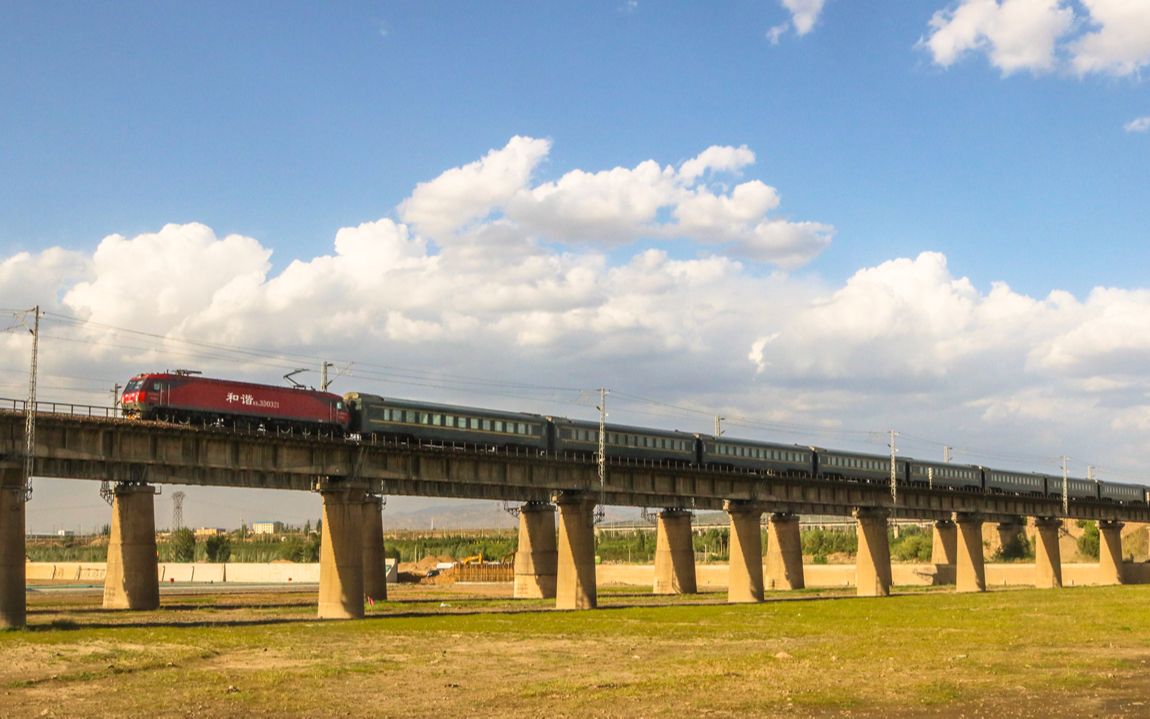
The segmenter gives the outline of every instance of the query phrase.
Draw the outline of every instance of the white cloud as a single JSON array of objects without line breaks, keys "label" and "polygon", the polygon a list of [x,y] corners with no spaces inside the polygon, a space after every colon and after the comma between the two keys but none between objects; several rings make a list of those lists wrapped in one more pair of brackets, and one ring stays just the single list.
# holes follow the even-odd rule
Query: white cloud
[{"label": "white cloud", "polygon": [[215,295],[230,296],[267,273],[271,253],[251,238],[232,234],[219,240],[211,229],[201,224],[192,223],[183,225],[169,224],[156,233],[145,234],[129,239],[119,235],[107,236],[99,245],[91,259],[93,280],[77,283],[63,296],[63,304],[87,319],[108,324],[127,324],[145,330],[169,328],[197,310]]},{"label": "white cloud", "polygon": [[930,51],[935,62],[947,68],[970,51],[985,52],[994,66],[1007,75],[1022,70],[1037,72],[1053,70],[1056,63],[1055,44],[1073,27],[1074,12],[1059,0],[962,0],[957,6],[936,12],[929,22],[931,33],[919,43]]},{"label": "white cloud", "polygon": [[91,269],[91,259],[80,253],[59,248],[49,248],[37,254],[22,252],[0,261],[0,301],[6,309],[24,309],[39,305],[48,310],[59,310],[59,296],[52,291],[64,287],[89,276]]},{"label": "white cloud", "polygon": [[1081,0],[1089,14],[1092,31],[1082,36],[1071,45],[1073,67],[1079,74],[1100,73],[1122,76],[1135,74],[1150,63],[1150,3],[1143,0]]},{"label": "white cloud", "polygon": [[687,182],[696,180],[708,171],[717,172],[735,172],[739,171],[755,162],[755,155],[745,144],[737,148],[726,146],[711,146],[695,157],[682,163],[678,172],[679,178]]},{"label": "white cloud", "polygon": [[517,136],[511,139],[503,149],[492,150],[480,160],[446,171],[431,181],[418,184],[410,196],[399,207],[399,217],[426,237],[440,241],[474,221],[485,217],[494,210],[500,209],[515,193],[524,187],[539,163],[550,151],[551,141]]},{"label": "white cloud", "polygon": [[631,168],[617,167],[597,171],[573,169],[552,180],[532,184],[532,170],[546,158],[550,144],[516,136],[501,150],[492,150],[481,161],[449,170],[429,182],[421,183],[399,209],[400,217],[422,236],[428,236],[440,246],[452,249],[458,259],[467,254],[476,262],[533,253],[535,242],[554,243],[578,247],[617,248],[642,239],[655,242],[682,237],[696,244],[701,251],[726,253],[736,257],[791,268],[807,263],[828,245],[835,231],[830,225],[816,222],[794,222],[771,215],[780,206],[778,191],[757,179],[729,187],[720,180],[740,174],[755,162],[755,154],[746,146],[711,146],[675,167],[647,159]]},{"label": "white cloud", "polygon": [[[1056,449],[1092,437],[1094,441],[1138,444],[1137,436],[1150,422],[1150,290],[1095,289],[1084,302],[1058,290],[1041,300],[1018,294],[1000,282],[983,294],[967,278],[953,277],[942,254],[925,252],[915,259],[896,259],[858,272],[840,289],[809,301],[800,311],[782,320],[779,328],[748,343],[750,365],[754,372],[807,394],[832,396],[842,412],[856,413],[855,401],[883,402],[905,414],[902,426],[919,421],[930,423],[930,407],[949,418],[953,426],[969,423],[968,431],[992,444],[994,432],[1023,433],[1029,446]],[[1105,438],[1105,433],[1120,427],[1131,433],[1129,437]]]},{"label": "white cloud", "polygon": [[1070,70],[1080,75],[1099,73],[1121,76],[1135,75],[1150,62],[1150,4],[1139,0],[961,0],[934,13],[929,22],[929,34],[918,44],[928,50],[936,64],[947,68],[970,53],[984,53],[993,65],[1005,75],[1026,70],[1036,73],[1058,70]]},{"label": "white cloud", "polygon": [[657,233],[655,222],[660,208],[673,202],[678,190],[675,172],[648,160],[631,169],[619,167],[594,173],[576,170],[564,174],[559,180],[520,190],[509,204],[507,215],[510,219],[521,224],[533,234],[553,241],[615,246],[628,243],[640,236]]},{"label": "white cloud", "polygon": [[1144,116],[1135,119],[1125,124],[1124,128],[1126,132],[1135,133],[1142,133],[1150,131],[1150,116]]},{"label": "white cloud", "polygon": [[783,5],[792,15],[792,21],[798,35],[803,36],[811,31],[816,23],[824,7],[825,0],[782,0]]},{"label": "white cloud", "polygon": [[771,27],[766,34],[771,44],[777,44],[784,33],[793,27],[797,35],[804,36],[813,30],[824,8],[825,0],[780,0],[781,4],[791,15],[790,21]]}]

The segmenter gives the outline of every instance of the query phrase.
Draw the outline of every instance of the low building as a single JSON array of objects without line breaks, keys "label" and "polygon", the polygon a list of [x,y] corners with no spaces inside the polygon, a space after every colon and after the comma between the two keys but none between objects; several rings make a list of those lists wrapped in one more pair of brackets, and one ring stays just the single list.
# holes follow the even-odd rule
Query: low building
[{"label": "low building", "polygon": [[252,523],[251,530],[254,535],[269,535],[277,533],[282,525],[280,522],[268,521],[256,521]]},{"label": "low building", "polygon": [[198,528],[194,530],[194,536],[198,539],[225,535],[227,533],[225,529],[219,528],[204,527],[202,528]]}]

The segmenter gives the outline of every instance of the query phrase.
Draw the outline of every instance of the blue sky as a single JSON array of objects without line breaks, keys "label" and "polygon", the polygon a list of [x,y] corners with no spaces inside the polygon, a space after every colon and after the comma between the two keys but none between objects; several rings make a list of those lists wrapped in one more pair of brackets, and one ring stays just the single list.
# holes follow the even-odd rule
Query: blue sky
[{"label": "blue sky", "polygon": [[1081,293],[1098,284],[1134,286],[1148,261],[1144,207],[1150,206],[1150,135],[1122,131],[1124,123],[1150,113],[1150,99],[1140,78],[1020,72],[1005,78],[982,56],[940,68],[918,44],[940,3],[854,3],[831,0],[808,35],[789,33],[772,45],[765,34],[789,15],[774,2],[728,3],[719,8],[688,3],[596,3],[484,4],[370,3],[312,4],[41,3],[6,6],[0,26],[1,107],[0,247],[9,251],[53,244],[92,248],[105,234],[144,232],[168,222],[201,221],[221,232],[248,233],[274,246],[277,263],[312,252],[343,224],[377,218],[401,201],[413,185],[521,134],[553,139],[554,149],[543,176],[571,167],[603,169],[649,159],[676,163],[713,144],[748,145],[757,153],[760,175],[780,189],[787,214],[817,218],[838,228],[836,244],[810,267],[840,280],[861,265],[930,248],[944,251],[955,269],[983,286],[996,279],[1038,295],[1057,287]]},{"label": "blue sky", "polygon": [[[0,309],[41,304],[56,314],[45,343],[45,393],[95,403],[135,371],[183,364],[273,382],[301,356],[356,363],[340,387],[538,411],[588,411],[556,388],[604,386],[696,410],[680,417],[621,401],[616,419],[705,430],[716,412],[746,419],[745,433],[808,443],[870,443],[878,429],[916,427],[927,441],[906,451],[939,455],[942,442],[972,448],[965,461],[1036,466],[1064,453],[1140,477],[1136,454],[1150,420],[1150,244],[1150,92],[1150,8],[1117,0],[943,0],[903,1],[777,0],[708,4],[642,1],[590,3],[10,3],[0,6]],[[266,352],[263,366],[173,351],[185,339]],[[481,376],[545,388],[495,396],[446,376]],[[0,396],[20,396],[19,361],[10,363]],[[25,338],[12,332],[0,337],[12,357],[26,356]],[[406,385],[379,365],[426,373]],[[130,331],[166,338],[150,344]]]}]

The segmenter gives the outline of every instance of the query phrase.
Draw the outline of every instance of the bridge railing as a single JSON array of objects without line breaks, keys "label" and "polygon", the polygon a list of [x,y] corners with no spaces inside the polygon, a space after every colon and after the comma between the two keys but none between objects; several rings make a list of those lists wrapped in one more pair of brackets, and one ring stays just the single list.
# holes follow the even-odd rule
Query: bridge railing
[{"label": "bridge railing", "polygon": [[[61,414],[77,416],[112,418],[119,418],[123,416],[119,407],[111,407],[79,404],[75,403],[47,401],[36,401],[36,414]],[[27,401],[22,399],[0,398],[0,409],[16,411],[22,413],[26,411]]]}]

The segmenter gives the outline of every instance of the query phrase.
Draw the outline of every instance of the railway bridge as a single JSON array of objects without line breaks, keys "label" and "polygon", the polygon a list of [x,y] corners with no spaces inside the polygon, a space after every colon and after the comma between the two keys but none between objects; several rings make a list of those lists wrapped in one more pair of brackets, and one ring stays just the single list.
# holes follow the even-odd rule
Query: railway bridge
[{"label": "railway bridge", "polygon": [[[519,503],[519,545],[515,560],[515,597],[555,599],[557,608],[578,609],[596,607],[594,508],[598,505],[658,507],[655,592],[694,593],[696,585],[691,526],[692,510],[726,510],[730,521],[729,602],[762,602],[766,585],[786,590],[804,586],[798,517],[803,514],[849,516],[858,525],[857,590],[861,596],[884,596],[890,593],[891,573],[887,526],[892,517],[935,521],[935,564],[952,566],[957,591],[986,591],[982,524],[995,521],[1003,533],[1020,531],[1026,517],[1036,518],[1036,586],[1061,587],[1058,529],[1064,519],[1090,519],[1099,521],[1101,573],[1112,584],[1124,581],[1120,531],[1124,521],[1150,522],[1150,506],[1076,500],[1066,510],[1059,498],[965,492],[898,486],[896,495],[885,485],[704,469],[666,463],[609,461],[602,483],[595,463],[582,457],[328,437],[308,437],[135,421],[99,415],[90,407],[87,414],[54,413],[38,414],[34,447],[35,476],[109,482],[114,494],[104,605],[109,608],[151,609],[159,604],[153,506],[155,485],[172,484],[318,491],[323,501],[319,617],[362,618],[364,596],[385,597],[380,501],[386,495],[490,499]],[[24,412],[0,410],[0,627],[25,625]],[[769,516],[767,551],[764,563],[761,529],[763,515]]]}]

